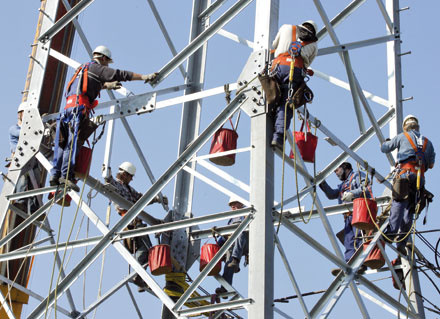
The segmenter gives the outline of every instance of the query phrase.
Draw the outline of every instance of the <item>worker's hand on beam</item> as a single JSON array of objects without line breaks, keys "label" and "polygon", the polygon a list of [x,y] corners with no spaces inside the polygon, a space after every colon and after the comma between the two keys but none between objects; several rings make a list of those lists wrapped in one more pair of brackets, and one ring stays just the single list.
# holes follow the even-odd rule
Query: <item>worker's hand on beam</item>
[{"label": "worker's hand on beam", "polygon": [[112,82],[106,82],[104,85],[104,87],[105,89],[114,90],[120,89],[122,86],[122,84],[120,82],[116,81]]},{"label": "worker's hand on beam", "polygon": [[159,73],[157,72],[149,74],[145,75],[143,75],[142,74],[141,79],[145,81],[145,83],[149,83],[154,82],[154,81]]},{"label": "worker's hand on beam", "polygon": [[352,202],[354,198],[354,194],[351,192],[345,192],[342,197],[341,200],[344,202]]}]

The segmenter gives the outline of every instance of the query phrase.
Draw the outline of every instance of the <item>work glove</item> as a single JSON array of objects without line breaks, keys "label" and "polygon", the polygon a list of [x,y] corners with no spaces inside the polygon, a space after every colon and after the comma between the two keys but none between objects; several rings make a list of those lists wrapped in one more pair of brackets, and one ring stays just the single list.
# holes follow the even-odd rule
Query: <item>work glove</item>
[{"label": "work glove", "polygon": [[344,193],[341,199],[344,202],[352,202],[354,198],[354,194],[351,192],[344,192]]},{"label": "work glove", "polygon": [[159,73],[157,72],[149,74],[145,75],[143,75],[142,74],[141,79],[144,80],[144,83],[150,83],[154,81]]},{"label": "work glove", "polygon": [[119,81],[116,81],[112,82],[106,82],[105,84],[105,88],[111,90],[116,90],[121,88],[122,86],[122,85]]},{"label": "work glove", "polygon": [[323,181],[319,184],[319,188],[324,191],[324,187],[328,184],[327,183],[325,180]]},{"label": "work glove", "polygon": [[300,42],[296,41],[292,42],[288,50],[289,54],[293,57],[299,56],[301,51],[302,45]]}]

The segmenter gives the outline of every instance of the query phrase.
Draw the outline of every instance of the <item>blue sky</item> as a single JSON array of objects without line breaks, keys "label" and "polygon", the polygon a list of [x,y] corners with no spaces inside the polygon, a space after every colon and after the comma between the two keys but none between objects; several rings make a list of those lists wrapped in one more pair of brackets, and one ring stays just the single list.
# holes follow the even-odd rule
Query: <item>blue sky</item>
[{"label": "blue sky", "polygon": [[[79,18],[92,47],[103,44],[111,49],[115,60],[114,67],[145,74],[158,70],[172,57],[146,1],[132,0],[95,1]],[[412,52],[402,57],[403,98],[414,96],[413,100],[404,103],[404,114],[414,114],[419,118],[422,134],[428,137],[436,148],[439,143],[437,98],[439,69],[437,35],[434,28],[439,5],[436,1],[401,2],[402,7],[411,6],[410,10],[401,11],[402,52]],[[3,114],[0,128],[2,156],[9,157],[8,129],[15,121],[17,107],[21,100],[38,14],[39,1],[9,1],[0,13],[0,27],[3,45],[0,55],[3,95]],[[157,179],[176,158],[179,129],[181,105],[175,105],[149,114],[127,118]],[[314,76],[309,83],[315,93],[315,102],[309,106],[311,113],[317,117],[346,144],[351,144],[359,135],[351,96],[348,91],[332,85]],[[329,271],[333,266],[288,231],[281,229],[280,236],[303,292],[326,289],[331,282]],[[250,48],[216,35],[209,41],[205,90],[236,81],[250,53]],[[387,99],[386,76],[386,47],[382,44],[350,52],[353,68],[363,89]],[[336,29],[341,44],[386,35],[385,24],[375,1],[369,0]],[[191,1],[162,0],[155,2],[178,53],[188,42],[191,11]],[[138,173],[132,183],[135,188],[143,192],[151,185],[120,122],[116,124],[114,151],[112,158],[113,172],[122,161],[130,160],[138,167]],[[227,210],[227,196],[196,180],[193,213],[197,216]],[[321,29],[323,24],[312,1],[292,1],[280,0],[280,24],[296,24],[309,19],[315,20]],[[252,3],[223,29],[253,41],[255,3]],[[127,266],[111,247],[106,256],[103,291],[108,289],[128,272]],[[126,292],[121,290],[98,311],[97,317],[107,315],[132,317],[136,315]],[[40,256],[36,260],[30,286],[42,295],[47,294],[52,256]],[[338,55],[317,57],[311,67],[347,82],[347,76]],[[378,140],[374,137],[358,153],[385,176],[389,170],[385,156],[380,153]],[[201,127],[203,130],[225,105],[224,95],[218,95],[203,100]],[[295,294],[276,251],[275,299]],[[316,168],[318,172],[339,154],[340,150],[327,144],[319,132]],[[347,309],[353,312],[350,318],[359,318],[360,314],[348,290],[332,313],[331,318],[347,318]],[[224,170],[245,182],[249,182],[249,153],[237,155],[237,164]],[[135,294],[145,317],[159,318],[160,304],[153,296]],[[85,304],[90,304],[95,298],[100,265],[100,260],[87,272]],[[300,226],[327,247],[331,247],[318,219],[309,224]],[[249,118],[242,114],[238,131],[238,147],[249,147]],[[436,215],[439,205],[437,199],[430,207],[429,224],[422,226],[420,219],[416,225],[419,231],[439,228],[440,218]],[[95,148],[91,175],[99,178],[103,157],[105,138]],[[343,0],[321,1],[330,19],[350,2]],[[427,176],[427,187],[438,197],[440,185],[437,181],[438,171],[436,166]],[[85,49],[77,37],[72,52],[72,59],[81,62],[88,60]],[[422,277],[422,293],[431,301],[438,305],[438,296],[430,283]],[[276,305],[294,317],[303,317],[297,301]],[[177,69],[157,88],[165,88],[183,83],[181,74]],[[246,267],[234,279],[234,284],[245,296],[247,292]],[[92,201],[92,207],[101,218],[105,218],[107,200],[98,197]],[[293,169],[288,169],[286,175],[286,198],[295,194]],[[276,200],[280,200],[281,178],[281,161],[277,158],[275,169]],[[390,314],[366,301],[372,318],[392,318]],[[143,93],[153,89],[139,82],[123,83],[133,93]],[[79,279],[73,287],[78,308],[82,307],[83,280]],[[398,292],[391,287],[391,278],[376,283],[397,299]],[[68,233],[75,210],[70,208],[63,219],[63,230]],[[384,106],[369,102],[377,119],[387,111]],[[146,209],[159,219],[165,214],[158,204]],[[59,208],[55,207],[50,215],[52,227],[57,227],[59,219]],[[330,219],[335,232],[342,227],[342,217],[337,216]],[[73,267],[85,251],[79,250],[73,254],[68,268]],[[203,286],[213,292],[217,284],[209,278]],[[420,244],[421,249],[429,261],[434,262],[433,254]],[[212,22],[234,2],[228,1],[214,16]],[[382,193],[383,188],[376,180],[373,187],[376,197]],[[171,200],[173,193],[173,181],[163,191]],[[438,232],[425,235],[433,245],[438,239]],[[327,36],[318,46],[322,47],[333,46]],[[318,297],[307,297],[306,301],[310,309]],[[389,272],[371,276],[372,280],[388,277]],[[198,264],[189,271],[193,279],[198,273]],[[327,181],[334,187],[338,181],[332,174]],[[337,203],[326,200],[322,193],[318,193],[326,206]],[[24,313],[29,313],[37,304],[32,300]],[[90,236],[99,235],[94,226],[90,225]],[[112,208],[111,224],[119,218]],[[199,154],[207,154],[210,148],[207,144]],[[243,197],[247,196],[246,192],[231,188]],[[312,201],[306,199],[303,204],[309,208]],[[201,172],[215,179],[209,172],[201,168]],[[105,101],[109,98],[103,91],[101,101]],[[389,133],[387,125],[382,131],[387,137]],[[85,237],[85,223],[79,237]],[[436,318],[427,311],[426,318]],[[162,96],[160,100],[179,95]],[[61,305],[67,306],[66,300],[62,298]],[[368,128],[368,119],[364,112],[365,122]],[[313,172],[313,166],[308,164],[309,171]]]}]

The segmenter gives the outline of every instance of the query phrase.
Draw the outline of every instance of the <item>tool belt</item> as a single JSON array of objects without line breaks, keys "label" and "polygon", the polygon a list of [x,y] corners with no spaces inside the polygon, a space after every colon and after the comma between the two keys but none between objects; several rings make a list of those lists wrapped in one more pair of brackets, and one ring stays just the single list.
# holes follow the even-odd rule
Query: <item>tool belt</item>
[{"label": "tool belt", "polygon": [[293,105],[294,109],[298,108],[307,103],[312,103],[314,96],[313,91],[307,86],[305,81],[303,81],[299,87],[295,92],[293,96]]},{"label": "tool belt", "polygon": [[266,100],[268,105],[268,111],[270,111],[279,104],[279,102],[281,98],[281,90],[279,84],[275,78],[273,76],[269,75],[267,71],[263,73],[258,75],[258,78],[262,86],[262,88],[266,96]]},{"label": "tool belt", "polygon": [[[418,173],[418,168],[417,170],[418,165],[416,161],[410,161],[412,162],[402,163],[400,165],[401,172],[398,174],[401,175],[408,172],[410,172],[416,174]],[[421,167],[420,168],[421,172],[421,176],[423,179],[425,170],[423,166]]]},{"label": "tool belt", "polygon": [[72,95],[67,97],[65,109],[71,108],[72,107],[76,107],[82,105],[85,107],[85,111],[88,115],[90,111],[91,111],[98,105],[98,101],[94,99],[93,103],[90,103],[88,96],[84,94],[80,94],[82,95]]},{"label": "tool belt", "polygon": [[403,178],[399,175],[397,175],[394,180],[393,182],[392,189],[392,199],[396,201],[404,201],[408,199],[410,192],[410,182],[408,178]]}]

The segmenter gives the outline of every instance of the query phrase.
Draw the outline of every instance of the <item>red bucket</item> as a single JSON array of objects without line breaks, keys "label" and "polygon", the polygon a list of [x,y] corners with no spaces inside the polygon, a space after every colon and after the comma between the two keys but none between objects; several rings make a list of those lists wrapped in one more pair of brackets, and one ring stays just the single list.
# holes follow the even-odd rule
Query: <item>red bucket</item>
[{"label": "red bucket", "polygon": [[[352,226],[362,230],[370,230],[374,228],[374,224],[370,216],[369,210],[374,220],[376,219],[377,207],[377,203],[372,199],[367,199],[363,198],[357,198],[353,200],[353,209]],[[368,203],[368,209],[366,203]]]},{"label": "red bucket", "polygon": [[79,151],[76,159],[75,170],[75,174],[76,178],[83,179],[87,176],[91,161],[92,157],[92,149],[88,147],[84,146],[82,146]]},{"label": "red bucket", "polygon": [[148,257],[151,274],[156,276],[166,274],[171,272],[172,268],[170,250],[170,246],[165,244],[161,244],[155,246],[150,249]]},{"label": "red bucket", "polygon": [[[223,128],[220,128],[214,135],[211,145],[210,152],[209,154],[212,154],[234,150],[236,149],[238,136],[237,132],[235,130]],[[217,157],[209,158],[210,161],[218,165],[225,166],[232,166],[235,162],[235,154],[228,155]]]},{"label": "red bucket", "polygon": [[[67,194],[66,195],[64,201],[64,207],[70,207],[72,198]],[[61,198],[55,203],[61,206],[63,205],[63,198]],[[49,192],[48,198],[49,200],[53,198],[55,193],[56,192],[51,192],[50,194]]]},{"label": "red bucket", "polygon": [[[378,246],[375,246],[369,254],[363,264],[368,267],[372,269],[379,269],[385,264],[385,260]],[[370,244],[371,240],[369,240],[363,244],[363,250],[367,249],[368,245]],[[381,243],[382,245],[385,249],[385,244],[382,240]]]},{"label": "red bucket", "polygon": [[[298,131],[300,132],[295,132],[295,142],[297,145],[301,155],[302,159],[306,162],[314,163],[315,159],[315,152],[317,145],[318,141],[318,137],[314,135],[310,132],[306,132]],[[290,156],[290,158],[294,159],[294,155],[293,151],[291,151]]]},{"label": "red bucket", "polygon": [[[213,258],[218,251],[220,250],[220,246],[217,244],[204,244],[201,248],[200,262],[200,266],[199,270],[202,271],[206,266]],[[219,261],[215,266],[209,273],[208,276],[213,276],[218,275],[221,269],[221,261]]]}]

